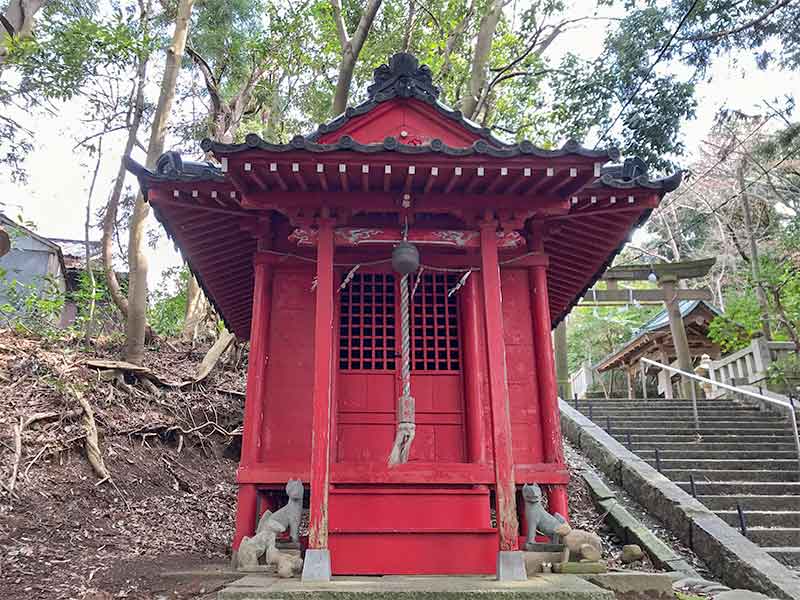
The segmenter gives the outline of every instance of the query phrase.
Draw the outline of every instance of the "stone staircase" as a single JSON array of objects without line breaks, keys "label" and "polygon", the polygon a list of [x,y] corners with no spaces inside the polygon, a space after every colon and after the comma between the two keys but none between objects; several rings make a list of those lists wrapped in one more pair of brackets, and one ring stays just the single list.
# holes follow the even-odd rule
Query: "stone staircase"
[{"label": "stone staircase", "polygon": [[724,399],[699,399],[700,437],[694,431],[692,406],[690,400],[586,399],[578,402],[576,408],[619,441],[690,493],[693,479],[696,497],[723,519],[736,528],[741,527],[737,504],[744,513],[747,536],[777,559],[795,567],[800,566],[800,474],[791,426],[786,416],[751,405]]}]

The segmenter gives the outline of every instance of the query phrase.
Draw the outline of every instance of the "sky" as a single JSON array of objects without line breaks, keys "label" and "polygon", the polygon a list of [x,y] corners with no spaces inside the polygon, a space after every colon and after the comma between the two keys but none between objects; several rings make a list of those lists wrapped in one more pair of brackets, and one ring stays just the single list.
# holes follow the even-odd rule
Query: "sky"
[{"label": "sky", "polygon": [[[35,133],[35,147],[28,157],[26,165],[29,176],[27,184],[11,182],[7,173],[0,172],[0,209],[13,219],[19,216],[35,224],[37,232],[48,237],[83,239],[87,195],[95,160],[73,149],[76,140],[91,133],[82,120],[85,107],[78,101],[57,106],[56,114],[39,116],[24,123]],[[763,102],[790,95],[800,99],[800,75],[776,71],[765,72],[758,69],[750,54],[743,53],[725,60],[716,61],[707,81],[699,85],[697,95],[698,105],[696,118],[684,124],[682,135],[687,149],[687,155],[679,159],[682,166],[688,166],[712,125],[715,116],[721,108],[737,109],[752,114],[763,113],[767,110]],[[104,143],[104,152],[93,202],[93,212],[106,202],[116,174],[124,141],[124,136],[109,136]],[[578,29],[564,35],[555,49],[556,54],[568,48],[590,57],[599,54],[603,36],[602,26],[594,22],[590,29]],[[155,289],[164,270],[181,264],[181,257],[163,234],[155,249],[150,251],[149,288]],[[93,239],[100,239],[101,230],[95,226],[92,233]],[[641,233],[633,238],[634,244],[642,244]],[[126,183],[135,187],[135,179],[129,175]],[[159,226],[151,216],[150,226],[156,230]],[[143,155],[135,155],[138,160],[143,161]]]}]

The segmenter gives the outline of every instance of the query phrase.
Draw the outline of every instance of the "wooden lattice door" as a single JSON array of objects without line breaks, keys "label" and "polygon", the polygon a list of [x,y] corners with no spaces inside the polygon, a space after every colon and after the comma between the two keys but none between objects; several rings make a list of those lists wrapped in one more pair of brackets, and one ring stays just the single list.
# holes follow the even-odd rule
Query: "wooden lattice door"
[{"label": "wooden lattice door", "polygon": [[[340,294],[339,311],[339,376],[337,382],[337,460],[343,462],[385,462],[395,434],[396,401],[400,391],[400,360],[399,277],[391,273],[358,273]],[[412,394],[416,401],[417,432],[409,460],[429,462],[463,462],[465,457],[464,422],[458,295],[447,293],[457,283],[457,274],[424,273],[412,298],[411,312]]]}]

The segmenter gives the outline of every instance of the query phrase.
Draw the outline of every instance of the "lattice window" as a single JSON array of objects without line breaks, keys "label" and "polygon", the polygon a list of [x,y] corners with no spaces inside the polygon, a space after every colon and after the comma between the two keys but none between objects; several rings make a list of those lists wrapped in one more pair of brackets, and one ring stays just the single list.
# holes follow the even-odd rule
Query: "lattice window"
[{"label": "lattice window", "polygon": [[395,370],[397,366],[396,352],[397,329],[396,314],[396,277],[392,274],[357,273],[345,289],[341,291],[340,308],[340,338],[339,365],[341,370]]},{"label": "lattice window", "polygon": [[422,279],[412,301],[412,369],[419,371],[423,370],[438,371],[460,371],[460,362],[458,308],[458,293],[448,297],[447,292],[458,282],[459,274],[431,273],[424,273]]}]

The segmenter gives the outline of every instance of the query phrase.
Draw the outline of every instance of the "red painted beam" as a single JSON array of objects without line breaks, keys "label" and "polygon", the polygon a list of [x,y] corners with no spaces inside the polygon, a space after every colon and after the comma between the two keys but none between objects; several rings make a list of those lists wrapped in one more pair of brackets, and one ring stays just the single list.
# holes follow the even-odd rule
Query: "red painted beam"
[{"label": "red painted beam", "polygon": [[[256,265],[255,281],[253,293],[251,339],[248,363],[247,388],[244,411],[243,432],[240,468],[254,466],[259,460],[261,444],[260,435],[266,388],[266,377],[268,354],[269,324],[271,297],[270,286],[271,282],[270,265]],[[237,551],[243,537],[254,535],[257,516],[256,511],[256,495],[254,487],[248,483],[240,486],[236,517],[236,529],[232,548]]]},{"label": "red painted beam", "polygon": [[497,246],[496,223],[492,221],[481,224],[481,260],[485,317],[486,339],[491,342],[487,344],[488,374],[496,487],[497,519],[500,551],[513,551],[518,549],[517,531],[518,525],[516,506],[507,374],[503,344],[504,337],[500,277]]},{"label": "red painted beam", "polygon": [[[541,266],[533,266],[530,271],[531,299],[535,361],[540,403],[540,410],[545,462],[560,465],[564,464],[563,448],[560,427],[560,413],[558,405],[558,392],[554,356],[551,338],[551,324],[548,294],[547,267]],[[568,517],[566,490],[562,487],[557,487],[550,490],[549,503],[549,511]],[[531,226],[531,251],[543,251],[541,224],[534,222]]]},{"label": "red painted beam", "polygon": [[483,346],[479,318],[479,295],[478,275],[474,274],[468,278],[460,297],[462,320],[463,350],[465,364],[463,372],[464,380],[465,408],[467,423],[467,453],[469,462],[483,464],[487,463],[482,394],[484,381],[486,381],[485,364],[480,350]]},{"label": "red painted beam", "polygon": [[[331,482],[337,484],[362,484],[423,485],[432,483],[458,485],[491,485],[495,483],[493,464],[455,463],[423,463],[417,461],[389,469],[385,463],[331,463]],[[257,484],[282,490],[288,479],[299,478],[307,484],[310,479],[310,469],[308,463],[284,463],[274,464],[261,463],[251,466],[240,466],[236,474],[237,482]],[[516,478],[520,481],[533,482],[545,484],[566,484],[569,480],[569,473],[565,468],[550,464],[527,464],[515,466]]]},{"label": "red painted beam", "polygon": [[333,232],[335,221],[329,218],[320,219],[317,258],[317,279],[315,315],[314,362],[312,405],[311,486],[309,532],[309,549],[325,549],[328,545],[328,500],[330,473],[330,436],[332,371],[331,370],[333,341],[332,337],[333,321],[333,257],[334,253]]}]

